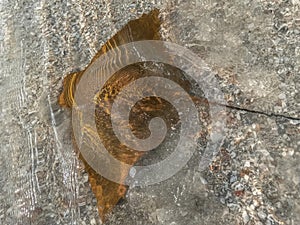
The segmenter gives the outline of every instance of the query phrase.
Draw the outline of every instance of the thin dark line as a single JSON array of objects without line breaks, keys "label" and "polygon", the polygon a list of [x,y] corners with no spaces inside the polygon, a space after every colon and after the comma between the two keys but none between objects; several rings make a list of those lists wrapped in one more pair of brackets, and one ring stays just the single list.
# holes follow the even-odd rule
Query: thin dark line
[{"label": "thin dark line", "polygon": [[298,118],[290,116],[280,114],[270,113],[265,112],[261,111],[254,110],[243,108],[237,106],[227,105],[223,105],[223,104],[221,105],[226,107],[226,108],[238,110],[247,112],[252,113],[254,113],[264,115],[270,117],[276,117],[283,118],[287,119],[292,120],[300,121],[300,118]]}]

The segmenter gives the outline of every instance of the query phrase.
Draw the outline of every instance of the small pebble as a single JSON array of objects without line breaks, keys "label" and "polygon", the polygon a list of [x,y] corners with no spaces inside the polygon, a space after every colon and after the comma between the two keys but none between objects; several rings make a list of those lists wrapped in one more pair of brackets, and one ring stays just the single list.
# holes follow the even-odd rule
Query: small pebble
[{"label": "small pebble", "polygon": [[93,217],[90,222],[91,224],[92,225],[96,225],[96,221]]},{"label": "small pebble", "polygon": [[258,216],[261,220],[265,220],[267,216],[266,213],[262,212],[264,211],[260,211],[258,212]]},{"label": "small pebble", "polygon": [[244,224],[248,223],[249,221],[249,217],[246,211],[243,211],[242,216]]},{"label": "small pebble", "polygon": [[250,167],[250,161],[246,161],[244,165],[244,167]]},{"label": "small pebble", "polygon": [[281,93],[278,97],[280,97],[278,98],[282,100],[286,99],[286,94],[285,93]]},{"label": "small pebble", "polygon": [[206,179],[202,176],[200,176],[200,180],[202,184],[206,185],[208,183]]},{"label": "small pebble", "polygon": [[235,183],[233,182],[237,181],[237,176],[236,175],[232,175],[230,178],[230,183]]}]

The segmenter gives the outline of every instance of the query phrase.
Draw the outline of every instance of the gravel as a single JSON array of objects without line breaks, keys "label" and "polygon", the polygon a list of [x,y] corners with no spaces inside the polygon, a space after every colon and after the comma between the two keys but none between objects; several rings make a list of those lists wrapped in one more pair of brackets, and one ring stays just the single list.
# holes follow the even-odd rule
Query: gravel
[{"label": "gravel", "polygon": [[226,138],[210,167],[202,171],[198,169],[202,146],[189,163],[172,178],[152,186],[130,188],[124,201],[117,205],[106,224],[170,224],[174,225],[225,224],[300,224],[300,163],[300,86],[300,34],[300,4],[299,0],[257,1],[240,0],[226,1],[221,0],[148,2],[138,1],[41,1],[22,0],[17,2],[1,1],[0,6],[0,93],[3,99],[0,103],[1,143],[0,174],[0,224],[101,224],[97,211],[95,199],[91,191],[86,174],[72,147],[70,113],[57,107],[57,97],[61,90],[63,75],[84,68],[102,44],[127,22],[156,6],[162,10],[163,25],[162,34],[165,40],[172,41],[188,48],[200,56],[215,73],[226,99],[227,117]]}]

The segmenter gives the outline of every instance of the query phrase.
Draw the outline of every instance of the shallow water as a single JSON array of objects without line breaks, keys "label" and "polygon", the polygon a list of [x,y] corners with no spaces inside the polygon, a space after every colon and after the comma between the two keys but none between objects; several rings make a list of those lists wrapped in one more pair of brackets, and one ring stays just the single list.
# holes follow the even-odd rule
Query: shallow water
[{"label": "shallow water", "polygon": [[[163,38],[187,47],[200,56],[216,73],[225,94],[227,102],[235,107],[228,109],[228,130],[222,153],[216,159],[213,168],[199,173],[197,156],[175,176],[163,183],[148,187],[130,189],[124,202],[117,206],[107,224],[242,224],[248,221],[257,224],[300,224],[299,179],[299,91],[299,41],[298,29],[299,5],[297,1],[273,3],[266,1],[181,1],[170,3],[137,1],[131,4],[107,1],[54,1],[20,1],[16,2],[0,1],[0,79],[1,109],[0,206],[0,224],[100,224],[95,199],[90,189],[87,175],[82,164],[72,148],[70,118],[69,112],[58,108],[57,99],[62,87],[62,76],[84,68],[102,45],[108,39],[130,20],[147,11],[155,5],[161,9],[164,20],[162,32]],[[246,177],[240,171],[250,171]],[[234,193],[245,193],[242,198]]]}]

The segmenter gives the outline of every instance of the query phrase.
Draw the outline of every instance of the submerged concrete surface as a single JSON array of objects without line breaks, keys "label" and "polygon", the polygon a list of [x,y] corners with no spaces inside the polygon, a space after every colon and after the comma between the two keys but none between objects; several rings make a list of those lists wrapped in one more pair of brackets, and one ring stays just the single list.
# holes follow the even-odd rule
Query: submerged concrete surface
[{"label": "submerged concrete surface", "polygon": [[130,188],[125,200],[117,206],[107,224],[240,224],[300,224],[300,202],[299,198],[300,182],[299,172],[300,118],[299,70],[300,62],[300,4],[298,0],[284,1],[205,1],[179,1],[144,3],[140,0],[133,3],[114,1],[22,1],[14,2],[4,1],[0,2],[1,106],[1,110],[0,217],[0,224],[100,224],[95,201],[82,165],[78,160],[71,145],[70,113],[57,107],[57,97],[61,89],[63,75],[84,68],[103,43],[129,21],[156,6],[161,9],[164,22],[162,32],[165,39],[187,47],[203,58],[217,75],[228,103],[227,135],[221,150],[211,166],[204,171],[198,171],[197,155],[177,174],[165,182],[144,188]]}]

